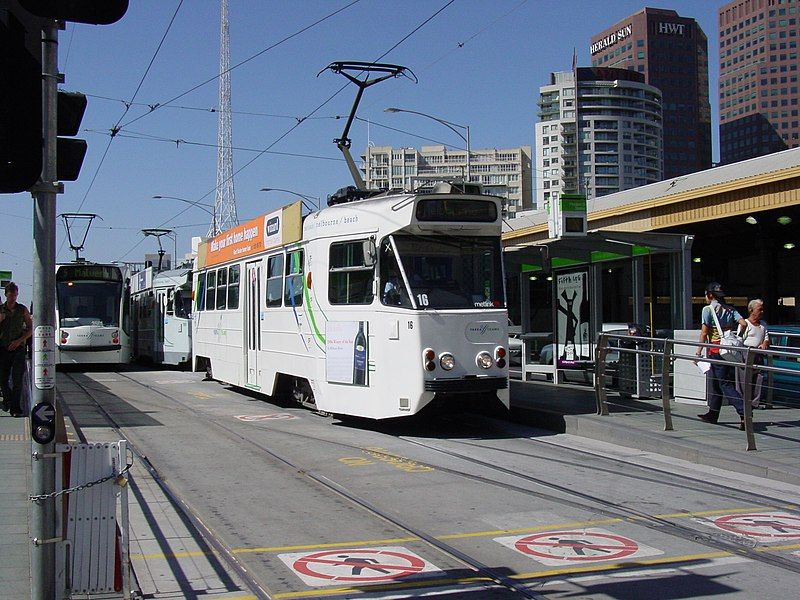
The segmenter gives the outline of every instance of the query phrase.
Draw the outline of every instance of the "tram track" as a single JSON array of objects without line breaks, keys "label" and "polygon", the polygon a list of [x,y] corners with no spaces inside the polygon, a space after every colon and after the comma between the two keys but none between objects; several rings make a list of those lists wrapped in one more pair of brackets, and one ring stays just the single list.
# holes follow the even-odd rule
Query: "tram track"
[{"label": "tram track", "polygon": [[[541,491],[453,468],[432,462],[415,460],[417,464],[456,476],[499,488],[626,522],[637,524],[664,534],[792,572],[800,573],[800,563],[751,547],[747,540],[734,536],[714,535],[678,524],[665,518],[643,512],[584,492],[580,492],[558,484],[431,444],[408,437],[395,435],[394,437],[412,445],[498,473],[550,491]],[[276,454],[270,449],[206,415],[202,415],[207,421],[266,453],[296,471],[378,515],[383,512],[368,501],[353,494],[335,482]],[[337,447],[364,452],[365,448],[356,445],[278,429],[260,427],[254,423],[248,423],[251,427],[290,437],[329,444]],[[121,377],[171,401],[198,416],[197,412],[187,404],[161,390],[118,372]],[[389,520],[402,529],[429,543],[442,541],[390,517]],[[772,498],[750,494],[733,494],[736,490],[727,487],[731,499],[760,502],[767,499],[769,504],[776,504]],[[664,485],[664,481],[653,478],[643,480]],[[469,444],[482,449],[497,449],[479,444]],[[397,458],[393,453],[383,452],[387,458]],[[703,490],[704,494],[716,494],[717,490]],[[675,483],[687,489],[697,490],[698,488]],[[460,561],[459,551],[454,549],[457,554],[449,554]],[[659,474],[676,475],[652,468]],[[446,440],[455,443],[466,443],[456,440]],[[370,448],[371,453],[383,453]],[[510,581],[515,587],[520,585]]]},{"label": "tram track", "polygon": [[[139,381],[117,370],[117,375],[158,395],[176,404],[196,418],[200,418],[231,436],[259,450],[287,468],[295,475],[307,478],[326,489],[344,498],[382,520],[390,523],[400,530],[417,538],[459,562],[477,574],[476,583],[491,584],[504,588],[518,596],[538,600],[542,600],[544,596],[533,591],[529,587],[510,578],[430,534],[381,509],[366,499],[352,492],[342,485],[325,476],[304,468],[262,444],[243,435],[234,429],[203,413],[199,413],[187,404],[155,387]],[[198,524],[198,530],[210,545],[219,551],[231,567],[244,578],[253,593],[259,598],[271,599],[267,586],[257,580],[236,557],[234,551],[209,527],[205,524],[199,514],[169,486],[159,474],[156,466],[130,442],[129,444],[134,453],[145,465],[165,492],[185,512],[192,522]],[[64,374],[88,395],[119,435],[125,437],[120,426],[91,393],[91,388],[78,381],[68,373]],[[425,580],[420,580],[420,587],[425,587]]]}]

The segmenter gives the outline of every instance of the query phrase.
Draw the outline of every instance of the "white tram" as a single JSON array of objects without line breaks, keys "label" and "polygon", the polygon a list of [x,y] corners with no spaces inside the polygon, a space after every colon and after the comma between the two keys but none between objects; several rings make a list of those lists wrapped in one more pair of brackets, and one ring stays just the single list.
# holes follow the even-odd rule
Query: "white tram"
[{"label": "white tram", "polygon": [[270,395],[290,390],[296,400],[324,412],[380,419],[416,414],[438,396],[462,401],[467,393],[489,403],[498,399],[508,408],[507,323],[501,243],[501,204],[494,196],[454,194],[450,185],[442,184],[432,194],[388,193],[334,205],[301,219],[300,202],[245,223],[201,244],[195,270],[193,332],[194,370],[205,370],[215,379]]},{"label": "white tram", "polygon": [[160,364],[182,365],[189,362],[191,358],[192,269],[184,268],[155,272],[152,266],[131,276],[132,349],[134,358]]},{"label": "white tram", "polygon": [[56,345],[56,364],[121,364],[130,362],[128,298],[129,291],[124,272],[119,266],[78,261],[73,263],[56,265]]}]

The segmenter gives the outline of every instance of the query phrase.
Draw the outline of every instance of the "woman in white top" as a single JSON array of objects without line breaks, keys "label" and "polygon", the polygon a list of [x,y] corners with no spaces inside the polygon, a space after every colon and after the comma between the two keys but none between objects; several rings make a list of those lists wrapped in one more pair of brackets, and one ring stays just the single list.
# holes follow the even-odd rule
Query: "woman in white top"
[{"label": "woman in white top", "polygon": [[[767,349],[770,343],[767,325],[761,318],[764,307],[763,299],[753,299],[748,304],[748,316],[745,320],[745,326],[742,336],[745,347]],[[752,403],[754,407],[758,406],[761,400],[762,388],[764,373],[755,369],[751,382],[753,389]],[[745,380],[743,367],[738,367],[736,381],[737,388],[744,395],[745,388],[743,384]],[[759,365],[764,364],[764,356],[759,354],[755,358],[754,364]]]}]

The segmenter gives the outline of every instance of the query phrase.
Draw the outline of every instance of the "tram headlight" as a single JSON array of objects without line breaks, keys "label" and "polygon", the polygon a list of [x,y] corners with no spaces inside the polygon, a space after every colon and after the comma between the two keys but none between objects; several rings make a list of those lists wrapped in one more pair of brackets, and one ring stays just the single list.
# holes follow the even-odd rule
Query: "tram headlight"
[{"label": "tram headlight", "polygon": [[431,371],[435,370],[436,366],[434,360],[436,356],[435,352],[432,348],[428,348],[423,351],[423,363],[424,367],[427,371]]},{"label": "tram headlight", "polygon": [[444,370],[448,371],[453,369],[455,365],[455,359],[453,355],[449,353],[442,353],[439,358],[439,362],[441,366]]},{"label": "tram headlight", "polygon": [[476,357],[476,362],[477,366],[483,369],[488,369],[492,367],[493,361],[492,357],[489,353],[484,351],[479,353]]}]

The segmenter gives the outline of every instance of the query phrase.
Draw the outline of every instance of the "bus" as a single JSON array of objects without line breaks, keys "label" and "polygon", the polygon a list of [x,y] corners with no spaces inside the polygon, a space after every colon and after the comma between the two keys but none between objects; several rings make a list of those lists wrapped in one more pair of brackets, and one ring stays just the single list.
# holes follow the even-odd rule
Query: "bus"
[{"label": "bus", "polygon": [[129,286],[122,269],[116,265],[79,261],[67,264],[58,264],[56,268],[56,364],[128,364],[131,359],[129,339],[130,328],[128,308]]},{"label": "bus", "polygon": [[481,403],[509,405],[507,350],[508,332],[501,241],[501,199],[491,196],[461,193],[451,184],[438,184],[431,193],[366,192],[352,188],[329,199],[329,207],[302,217],[299,202],[244,223],[200,244],[194,273],[193,368],[216,380],[268,395],[288,393],[293,399],[322,413],[382,419],[416,414],[436,399],[464,401],[467,394]]},{"label": "bus", "polygon": [[133,358],[159,364],[178,365],[188,364],[191,358],[191,346],[192,270],[188,267],[158,272],[154,272],[153,266],[134,274],[131,278],[131,315],[133,323],[131,341]]}]

